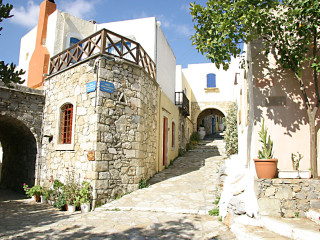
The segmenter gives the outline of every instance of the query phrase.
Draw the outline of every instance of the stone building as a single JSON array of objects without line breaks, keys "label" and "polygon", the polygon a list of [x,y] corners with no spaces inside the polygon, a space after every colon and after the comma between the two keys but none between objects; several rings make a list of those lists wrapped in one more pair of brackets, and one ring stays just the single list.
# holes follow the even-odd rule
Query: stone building
[{"label": "stone building", "polygon": [[[94,21],[86,21],[56,9],[56,3],[46,0],[41,3],[38,26],[25,35],[21,40],[19,67],[26,70],[27,86],[40,89],[44,101],[42,122],[37,123],[36,129],[40,128],[40,132],[32,133],[35,138],[35,161],[33,179],[27,182],[50,187],[55,179],[65,182],[70,174],[79,182],[85,179],[90,182],[93,188],[94,204],[103,203],[122,194],[136,190],[141,180],[146,180],[169,165],[187,145],[191,134],[196,130],[203,118],[218,120],[212,113],[218,113],[220,123],[232,98],[233,80],[229,85],[221,80],[226,78],[210,64],[189,65],[188,69],[176,68],[176,58],[161,28],[161,24],[155,17],[99,24]],[[207,86],[208,76],[214,72],[217,76],[217,86]],[[4,131],[0,142],[7,147]],[[9,149],[4,148],[4,164]],[[2,171],[2,176],[10,174],[10,171]],[[21,180],[13,188],[20,189]],[[200,86],[195,84],[198,79],[202,79]],[[233,78],[234,71],[226,77]],[[35,129],[34,125],[26,126],[30,129]]]}]

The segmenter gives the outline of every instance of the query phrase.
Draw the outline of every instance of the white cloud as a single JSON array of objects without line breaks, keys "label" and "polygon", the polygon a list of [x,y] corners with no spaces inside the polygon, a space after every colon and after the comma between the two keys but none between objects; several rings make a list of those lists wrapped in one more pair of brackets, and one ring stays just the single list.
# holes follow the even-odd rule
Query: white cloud
[{"label": "white cloud", "polygon": [[186,4],[182,4],[180,8],[182,10],[189,14],[190,12],[190,4],[188,3]]},{"label": "white cloud", "polygon": [[70,13],[70,14],[80,18],[86,18],[94,16],[95,10],[95,5],[100,1],[98,0],[75,0],[71,1],[63,0],[60,3],[61,9],[66,12]]},{"label": "white cloud", "polygon": [[14,15],[11,19],[10,17],[10,21],[18,25],[20,25],[28,28],[32,28],[36,26],[38,21],[39,9],[39,5],[35,4],[34,1],[28,1],[26,7],[22,6],[15,8],[14,7],[11,13]]},{"label": "white cloud", "polygon": [[157,18],[161,23],[161,27],[165,29],[169,29],[179,34],[179,35],[188,36],[188,37],[192,35],[193,34],[193,30],[191,26],[187,24],[180,24],[174,23],[169,19],[164,16],[165,15],[159,15],[161,16],[157,16]]}]

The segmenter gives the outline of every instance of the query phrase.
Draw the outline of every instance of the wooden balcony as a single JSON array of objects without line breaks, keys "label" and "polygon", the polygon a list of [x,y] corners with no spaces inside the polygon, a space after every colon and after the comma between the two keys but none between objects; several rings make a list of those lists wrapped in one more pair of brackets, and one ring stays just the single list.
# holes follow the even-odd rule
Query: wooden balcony
[{"label": "wooden balcony", "polygon": [[106,29],[102,29],[67,49],[61,52],[54,56],[50,60],[50,64],[49,73],[50,75],[72,66],[73,65],[86,60],[89,58],[100,55],[104,55],[112,57],[116,57],[135,64],[141,66],[155,81],[156,75],[156,65],[145,51],[140,44],[130,39],[113,32]]},{"label": "wooden balcony", "polygon": [[186,117],[190,115],[189,108],[189,101],[184,92],[175,92],[175,106],[176,104],[179,108],[182,114]]}]

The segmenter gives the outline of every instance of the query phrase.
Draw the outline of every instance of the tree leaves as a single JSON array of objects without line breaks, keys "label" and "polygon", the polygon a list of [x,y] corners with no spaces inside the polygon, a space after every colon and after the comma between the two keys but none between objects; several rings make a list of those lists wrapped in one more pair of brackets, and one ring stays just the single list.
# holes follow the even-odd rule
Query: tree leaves
[{"label": "tree leaves", "polygon": [[[22,84],[25,81],[20,79],[22,78],[19,76],[25,73],[23,70],[15,71],[16,65],[12,63],[10,64],[5,64],[4,61],[0,61],[0,81],[4,82],[6,86],[10,86],[10,82]],[[4,5],[2,0],[0,0],[0,23],[5,19],[12,17],[14,15],[10,15],[10,11],[12,10],[13,6],[14,5],[8,4]],[[0,32],[2,29],[2,27],[0,27]]]}]

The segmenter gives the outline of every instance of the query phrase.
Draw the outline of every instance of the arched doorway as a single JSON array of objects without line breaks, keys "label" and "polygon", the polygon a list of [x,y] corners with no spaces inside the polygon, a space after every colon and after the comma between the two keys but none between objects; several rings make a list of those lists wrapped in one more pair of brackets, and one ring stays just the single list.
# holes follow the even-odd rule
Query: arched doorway
[{"label": "arched doorway", "polygon": [[219,110],[215,108],[204,109],[198,116],[197,119],[197,129],[198,131],[199,127],[204,127],[206,132],[206,136],[209,137],[214,137],[212,136],[218,137],[222,137],[221,133],[222,133],[225,127],[224,123],[224,119],[225,115]]},{"label": "arched doorway", "polygon": [[0,140],[2,147],[3,154],[2,159],[0,185],[2,188],[6,188],[21,192],[23,191],[23,183],[26,183],[30,186],[34,185],[35,179],[35,172],[37,152],[37,145],[36,140],[34,136],[28,127],[21,121],[11,117],[5,116],[0,116]]}]

